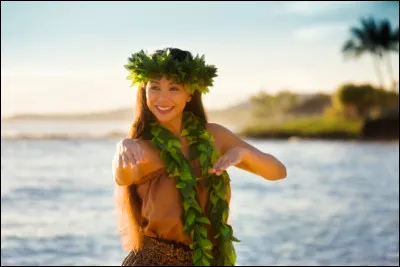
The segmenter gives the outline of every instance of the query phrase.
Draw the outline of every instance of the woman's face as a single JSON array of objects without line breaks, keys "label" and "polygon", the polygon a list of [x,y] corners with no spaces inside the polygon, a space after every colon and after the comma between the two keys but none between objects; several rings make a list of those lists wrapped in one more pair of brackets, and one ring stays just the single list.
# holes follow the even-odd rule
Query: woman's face
[{"label": "woman's face", "polygon": [[173,80],[168,80],[165,76],[158,80],[153,80],[147,83],[146,87],[146,91],[147,105],[150,110],[155,116],[159,122],[167,122],[181,117],[186,104],[191,98],[190,94],[185,90],[184,86],[180,84],[176,84]]}]

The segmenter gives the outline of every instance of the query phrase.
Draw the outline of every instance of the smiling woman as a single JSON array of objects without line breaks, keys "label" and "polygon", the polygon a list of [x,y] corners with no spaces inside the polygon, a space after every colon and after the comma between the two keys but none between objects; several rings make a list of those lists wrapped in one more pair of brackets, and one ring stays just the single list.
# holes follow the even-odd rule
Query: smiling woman
[{"label": "smiling woman", "polygon": [[267,180],[277,180],[286,177],[286,167],[273,156],[263,152],[245,142],[221,125],[208,123],[200,95],[207,92],[216,76],[216,67],[205,64],[204,57],[193,57],[190,52],[174,48],[167,48],[148,55],[142,51],[132,55],[125,67],[131,74],[128,78],[138,85],[138,89],[135,116],[129,136],[118,143],[113,163],[113,173],[116,184],[117,213],[124,246],[130,253],[123,262],[124,266],[139,266],[148,265],[159,266],[174,265],[183,266],[226,265],[233,266],[236,261],[236,254],[232,241],[239,241],[234,237],[232,228],[228,223],[230,196],[230,178],[226,171],[231,165],[258,175]]}]

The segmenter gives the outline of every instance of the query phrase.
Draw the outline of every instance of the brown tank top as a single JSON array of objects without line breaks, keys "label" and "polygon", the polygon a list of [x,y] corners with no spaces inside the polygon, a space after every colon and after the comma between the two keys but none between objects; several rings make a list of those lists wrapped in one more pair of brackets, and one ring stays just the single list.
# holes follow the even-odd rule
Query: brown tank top
[{"label": "brown tank top", "polygon": [[[144,176],[135,184],[137,193],[140,199],[141,205],[141,225],[144,236],[161,238],[190,245],[191,243],[190,237],[183,234],[183,224],[182,220],[183,206],[180,193],[175,186],[175,180],[168,177],[167,168],[163,167]],[[204,179],[201,179],[196,187],[197,198],[204,214],[208,199],[208,194]],[[195,177],[201,177],[201,168],[199,160],[197,159],[190,162],[194,172]],[[212,240],[212,236],[210,231],[211,227],[208,227],[209,238]],[[230,187],[228,190],[227,200],[230,201]]]}]

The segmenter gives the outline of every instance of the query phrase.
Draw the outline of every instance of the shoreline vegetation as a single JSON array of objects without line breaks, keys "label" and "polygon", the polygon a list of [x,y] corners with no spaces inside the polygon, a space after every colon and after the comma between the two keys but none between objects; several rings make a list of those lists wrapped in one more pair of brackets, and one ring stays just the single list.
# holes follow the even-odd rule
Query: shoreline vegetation
[{"label": "shoreline vegetation", "polygon": [[238,132],[239,135],[244,137],[256,139],[317,139],[340,140],[351,140],[360,139],[360,134],[363,122],[359,120],[325,119],[321,117],[313,117],[311,118],[294,119],[280,124],[269,124],[271,125],[261,124],[245,127],[242,131]]}]

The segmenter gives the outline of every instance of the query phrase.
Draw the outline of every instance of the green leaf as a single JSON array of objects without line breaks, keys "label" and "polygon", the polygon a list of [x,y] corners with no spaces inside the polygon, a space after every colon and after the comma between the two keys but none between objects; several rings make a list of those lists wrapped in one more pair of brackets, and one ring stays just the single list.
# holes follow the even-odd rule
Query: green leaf
[{"label": "green leaf", "polygon": [[213,255],[207,250],[203,250],[203,254],[209,259],[213,259]]},{"label": "green leaf", "polygon": [[206,154],[202,153],[201,155],[200,153],[200,163],[202,166],[205,165],[207,158]]},{"label": "green leaf", "polygon": [[190,226],[191,225],[194,223],[195,219],[195,215],[193,211],[191,210],[189,210],[187,216],[186,220]]},{"label": "green leaf", "polygon": [[221,199],[225,199],[225,187],[224,189],[223,184],[221,184],[218,186],[218,190],[216,192],[219,198]]},{"label": "green leaf", "polygon": [[222,236],[225,237],[229,234],[229,229],[224,225],[222,225],[222,227],[220,229]]},{"label": "green leaf", "polygon": [[190,232],[190,236],[192,240],[194,240],[194,236],[195,234],[193,228]]},{"label": "green leaf", "polygon": [[172,144],[172,140],[169,140],[167,144],[167,150],[171,150],[173,145]]},{"label": "green leaf", "polygon": [[217,161],[218,157],[219,156],[215,153],[212,153],[211,159],[211,163],[213,164]]},{"label": "green leaf", "polygon": [[242,242],[240,240],[233,236],[231,238],[232,241],[237,242]]},{"label": "green leaf", "polygon": [[193,261],[198,261],[202,256],[202,252],[200,248],[196,249],[195,248],[193,255]]},{"label": "green leaf", "polygon": [[190,146],[198,142],[195,140],[191,140],[189,141],[188,142],[189,147]]},{"label": "green leaf", "polygon": [[176,177],[177,176],[179,176],[179,172],[177,168],[175,168],[173,174],[172,175]]},{"label": "green leaf", "polygon": [[171,162],[169,165],[168,163],[167,171],[168,173],[172,173],[172,172],[174,168],[174,166]]},{"label": "green leaf", "polygon": [[198,147],[198,148],[200,151],[207,152],[207,149],[205,145],[204,144],[200,144]]},{"label": "green leaf", "polygon": [[211,195],[210,199],[212,204],[212,205],[216,205],[218,201],[218,197],[215,195]]},{"label": "green leaf", "polygon": [[229,212],[227,211],[229,210],[225,209],[222,214],[222,221],[225,222],[227,221]]},{"label": "green leaf", "polygon": [[189,135],[189,131],[187,129],[183,129],[181,135],[181,136],[185,136]]},{"label": "green leaf", "polygon": [[199,229],[198,230],[201,235],[205,238],[207,238],[207,231],[205,227],[199,227]]},{"label": "green leaf", "polygon": [[161,131],[162,130],[158,127],[154,128],[153,127],[151,132],[154,137],[158,137]]},{"label": "green leaf", "polygon": [[174,150],[171,150],[170,153],[171,157],[175,160],[178,161],[181,159],[178,157],[178,153]]},{"label": "green leaf", "polygon": [[234,264],[236,261],[236,254],[233,250],[233,252],[228,253],[228,257],[231,264]]},{"label": "green leaf", "polygon": [[209,260],[203,257],[201,260],[201,266],[211,266],[211,265],[209,261]]},{"label": "green leaf", "polygon": [[202,211],[200,205],[196,202],[190,207],[192,207],[197,211],[200,213],[202,213]]},{"label": "green leaf", "polygon": [[192,179],[191,175],[189,174],[191,173],[189,173],[185,171],[186,172],[182,172],[180,178],[184,181],[191,181]]},{"label": "green leaf", "polygon": [[193,200],[195,198],[196,194],[196,193],[193,189],[190,193],[190,196]]},{"label": "green leaf", "polygon": [[212,247],[212,245],[211,241],[210,241],[207,239],[203,239],[199,242],[201,242],[200,244],[202,248],[209,249],[213,248]]},{"label": "green leaf", "polygon": [[176,188],[181,189],[186,187],[186,184],[182,182],[181,182],[177,184],[176,187]]},{"label": "green leaf", "polygon": [[183,202],[184,210],[186,211],[190,208],[190,204],[186,202]]},{"label": "green leaf", "polygon": [[208,218],[203,216],[204,217],[197,218],[196,221],[201,223],[210,224],[211,224]]},{"label": "green leaf", "polygon": [[171,143],[173,147],[177,148],[175,149],[180,149],[181,146],[179,140],[175,139],[172,139],[171,142],[173,143]]}]

